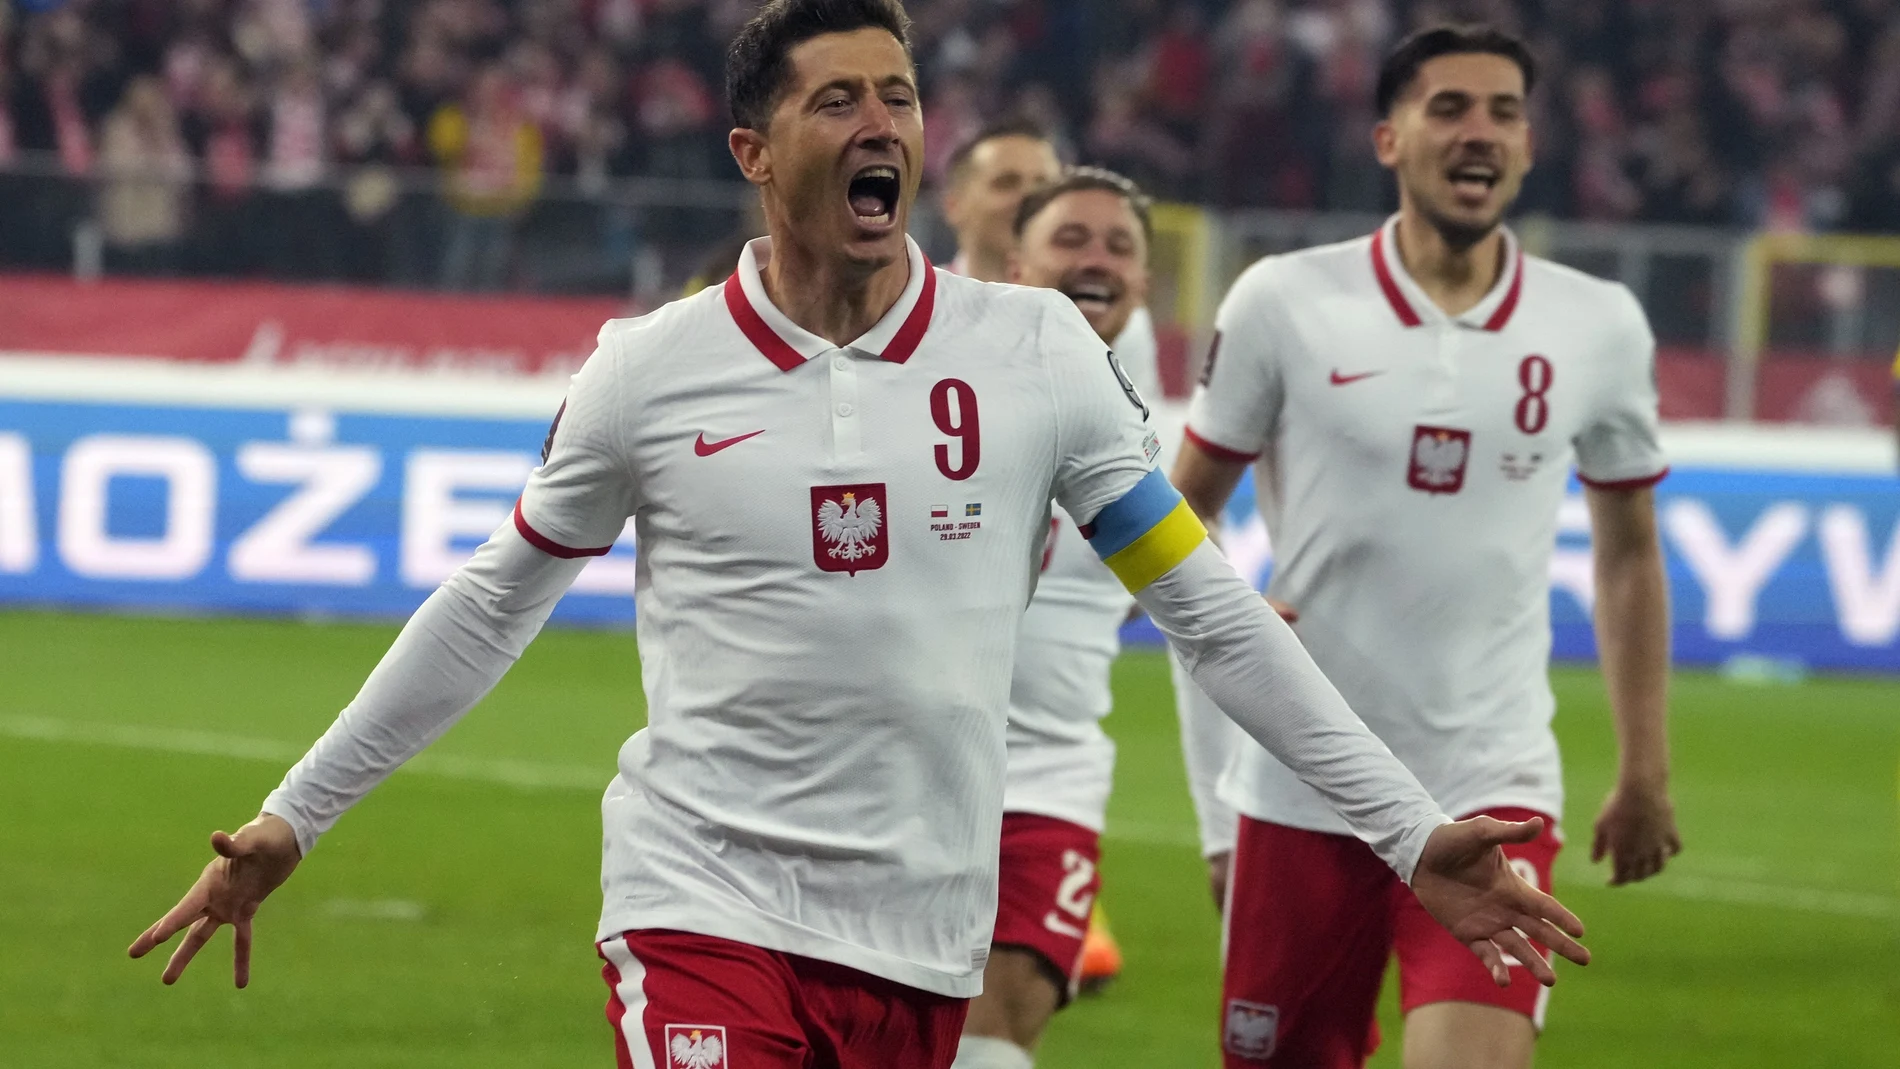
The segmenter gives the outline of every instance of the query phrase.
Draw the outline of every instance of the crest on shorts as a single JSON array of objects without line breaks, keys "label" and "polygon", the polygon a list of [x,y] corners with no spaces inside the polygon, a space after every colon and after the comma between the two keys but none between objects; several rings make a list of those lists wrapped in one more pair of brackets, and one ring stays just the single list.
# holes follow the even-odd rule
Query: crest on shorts
[{"label": "crest on shorts", "polygon": [[1420,425],[1416,425],[1408,467],[1408,483],[1412,488],[1434,494],[1453,494],[1462,489],[1470,450],[1471,434],[1468,430]]},{"label": "crest on shorts", "polygon": [[1223,1032],[1223,1049],[1232,1056],[1243,1059],[1264,1061],[1272,1056],[1276,1046],[1279,1011],[1277,1006],[1230,998],[1227,1003]]},{"label": "crest on shorts", "polygon": [[723,1026],[701,1025],[667,1024],[664,1030],[668,1066],[672,1069],[728,1069],[726,1031]]},{"label": "crest on shorts", "polygon": [[888,541],[885,514],[887,505],[885,483],[811,487],[811,500],[814,561],[822,571],[854,573],[858,571],[881,568],[888,560]]}]

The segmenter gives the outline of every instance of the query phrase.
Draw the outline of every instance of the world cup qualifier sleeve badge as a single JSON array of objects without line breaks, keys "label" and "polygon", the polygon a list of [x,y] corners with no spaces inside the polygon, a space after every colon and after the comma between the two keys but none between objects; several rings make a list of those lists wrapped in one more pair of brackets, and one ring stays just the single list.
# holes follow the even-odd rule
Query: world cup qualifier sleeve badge
[{"label": "world cup qualifier sleeve badge", "polygon": [[820,570],[854,575],[858,571],[882,568],[888,560],[888,503],[885,483],[811,487],[811,520],[814,560]]}]

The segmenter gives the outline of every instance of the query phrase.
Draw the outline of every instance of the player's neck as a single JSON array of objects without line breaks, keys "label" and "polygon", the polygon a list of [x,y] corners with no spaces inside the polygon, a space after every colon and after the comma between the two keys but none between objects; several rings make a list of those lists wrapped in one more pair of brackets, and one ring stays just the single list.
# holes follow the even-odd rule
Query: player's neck
[{"label": "player's neck", "polygon": [[797,326],[840,347],[849,344],[873,328],[899,299],[909,280],[910,264],[907,256],[870,271],[837,257],[824,255],[775,236],[770,259],[760,276],[771,303]]},{"label": "player's neck", "polygon": [[1436,306],[1448,316],[1458,316],[1480,303],[1496,283],[1503,269],[1504,238],[1501,227],[1494,227],[1474,244],[1462,245],[1448,241],[1442,232],[1416,212],[1401,212],[1396,230],[1398,255],[1406,271]]},{"label": "player's neck", "polygon": [[978,244],[960,245],[965,276],[977,281],[988,282],[1008,282],[1008,250],[989,250]]}]

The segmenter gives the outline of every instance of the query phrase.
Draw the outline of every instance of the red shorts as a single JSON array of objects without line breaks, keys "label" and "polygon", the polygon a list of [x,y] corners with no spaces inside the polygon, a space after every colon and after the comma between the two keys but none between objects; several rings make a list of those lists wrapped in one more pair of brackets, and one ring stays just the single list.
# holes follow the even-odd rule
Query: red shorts
[{"label": "red shorts", "polygon": [[[1399,960],[1402,1012],[1433,1002],[1460,1001],[1503,1007],[1529,1016],[1541,1030],[1548,993],[1523,966],[1512,966],[1510,987],[1498,988],[1478,958],[1431,917],[1410,890],[1368,846],[1353,837],[1297,829],[1242,817],[1226,907],[1222,1034],[1226,1069],[1256,1069],[1264,1065],[1295,1065],[1317,1069],[1358,1069],[1380,1043],[1374,1010],[1387,962],[1395,951]],[[1504,848],[1518,873],[1548,891],[1552,864],[1560,847],[1553,820],[1546,815],[1544,833],[1534,841]],[[1519,821],[1541,815],[1525,809],[1501,808],[1484,812],[1501,820]]]},{"label": "red shorts", "polygon": [[713,937],[665,930],[637,930],[598,945],[610,993],[606,1016],[614,1028],[618,1069],[947,1069],[955,1058],[968,1001],[929,993],[838,965]]},{"label": "red shorts", "polygon": [[1042,958],[1067,999],[1074,996],[1092,905],[1099,886],[1099,834],[1085,827],[1056,818],[1026,813],[1005,813],[1002,822],[998,911],[992,944],[1027,949]]}]

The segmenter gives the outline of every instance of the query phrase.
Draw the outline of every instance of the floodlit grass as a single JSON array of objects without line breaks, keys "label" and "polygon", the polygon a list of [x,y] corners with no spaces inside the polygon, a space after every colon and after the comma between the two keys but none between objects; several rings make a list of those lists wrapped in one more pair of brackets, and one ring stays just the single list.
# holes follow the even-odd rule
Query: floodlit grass
[{"label": "floodlit grass", "polygon": [[[598,799],[620,742],[642,722],[637,661],[628,635],[548,632],[492,697],[431,752],[434,766],[400,773],[340,825],[261,915],[253,987],[231,989],[228,939],[222,936],[175,989],[158,985],[161,961],[127,962],[123,947],[181,893],[209,855],[206,834],[241,823],[353,692],[395,632],[386,626],[154,619],[0,612],[0,1066],[13,1067],[563,1067],[612,1064],[591,937],[598,904]],[[1607,708],[1595,673],[1564,669],[1556,675],[1571,794],[1570,848],[1558,864],[1558,892],[1589,922],[1597,965],[1562,970],[1539,1067],[1763,1067],[1888,1065],[1900,1043],[1896,960],[1895,763],[1900,746],[1900,682],[1823,679],[1784,689],[1747,689],[1688,673],[1675,688],[1676,795],[1688,851],[1654,884],[1610,891],[1587,863],[1588,825],[1614,766]],[[1117,666],[1119,779],[1104,856],[1105,900],[1127,958],[1127,973],[1107,995],[1067,1010],[1052,1027],[1038,1064],[1046,1069],[1215,1065],[1217,925],[1194,844],[1164,661],[1154,652],[1132,652]],[[1373,1063],[1396,1068],[1396,1042]]]}]

